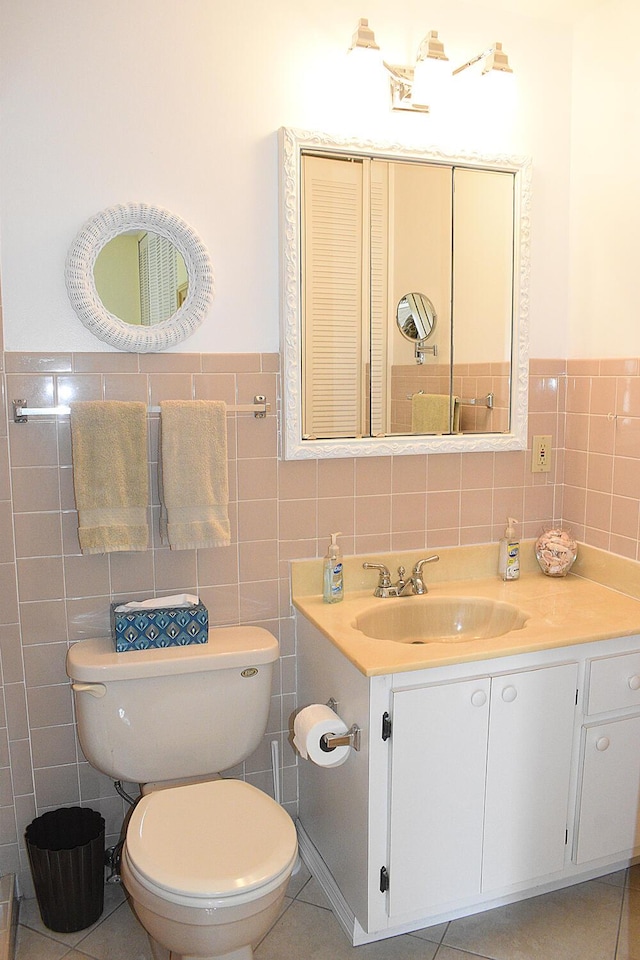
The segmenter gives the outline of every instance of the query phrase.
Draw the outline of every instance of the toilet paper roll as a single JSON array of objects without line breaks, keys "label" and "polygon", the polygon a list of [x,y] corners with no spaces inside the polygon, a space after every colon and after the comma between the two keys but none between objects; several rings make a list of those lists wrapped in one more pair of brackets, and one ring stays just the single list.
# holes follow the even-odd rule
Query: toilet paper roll
[{"label": "toilet paper roll", "polygon": [[293,743],[302,757],[311,761],[322,767],[335,767],[345,762],[349,754],[350,746],[337,747],[329,752],[323,751],[320,744],[321,738],[324,734],[340,736],[348,732],[347,726],[331,708],[323,704],[313,704],[302,709],[296,716],[294,722],[294,736]]}]

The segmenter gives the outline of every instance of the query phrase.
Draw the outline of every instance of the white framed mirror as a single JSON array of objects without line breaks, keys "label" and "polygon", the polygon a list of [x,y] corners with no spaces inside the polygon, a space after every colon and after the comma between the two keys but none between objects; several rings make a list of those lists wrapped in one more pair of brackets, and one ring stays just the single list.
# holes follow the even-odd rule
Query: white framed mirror
[{"label": "white framed mirror", "polygon": [[207,249],[195,231],[179,217],[159,207],[144,203],[126,203],[112,206],[98,213],[85,223],[72,244],[66,260],[65,281],[72,306],[82,323],[99,339],[122,351],[143,353],[162,351],[183,341],[200,326],[214,298],[213,270]]},{"label": "white framed mirror", "polygon": [[[281,307],[283,370],[283,456],[292,459],[525,449],[527,437],[530,194],[531,164],[528,158],[455,154],[394,144],[379,144],[284,128],[280,129]],[[400,333],[396,317],[399,297],[420,290],[438,322],[427,342],[422,337],[419,349]],[[424,403],[433,402],[443,415],[422,414]]]}]

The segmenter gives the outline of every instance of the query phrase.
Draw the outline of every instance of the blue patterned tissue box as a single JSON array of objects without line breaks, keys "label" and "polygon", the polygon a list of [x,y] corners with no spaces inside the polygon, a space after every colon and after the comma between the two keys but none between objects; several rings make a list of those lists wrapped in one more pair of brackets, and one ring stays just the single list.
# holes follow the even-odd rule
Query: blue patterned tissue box
[{"label": "blue patterned tissue box", "polygon": [[111,626],[117,652],[171,647],[206,643],[208,639],[208,610],[202,603],[189,607],[160,608],[135,611],[116,612],[116,607],[122,603],[111,603]]}]

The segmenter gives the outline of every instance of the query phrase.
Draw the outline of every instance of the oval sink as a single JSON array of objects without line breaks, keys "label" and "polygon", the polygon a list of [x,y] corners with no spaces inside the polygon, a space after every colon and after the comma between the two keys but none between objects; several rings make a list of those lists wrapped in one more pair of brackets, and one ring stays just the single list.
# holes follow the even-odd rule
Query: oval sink
[{"label": "oval sink", "polygon": [[353,626],[370,638],[412,644],[441,642],[451,643],[494,638],[523,627],[529,617],[517,607],[505,602],[475,597],[427,597],[398,598],[366,611],[357,617]]}]

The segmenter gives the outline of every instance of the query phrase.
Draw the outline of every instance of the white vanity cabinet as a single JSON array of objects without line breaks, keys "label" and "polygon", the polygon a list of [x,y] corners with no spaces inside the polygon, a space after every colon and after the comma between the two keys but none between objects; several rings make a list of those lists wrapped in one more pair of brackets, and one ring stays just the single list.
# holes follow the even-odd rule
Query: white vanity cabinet
[{"label": "white vanity cabinet", "polygon": [[518,673],[392,691],[391,782],[389,820],[389,917],[437,913],[449,904],[557,872],[563,868],[567,835],[569,790],[578,665],[572,662]]},{"label": "white vanity cabinet", "polygon": [[598,860],[613,853],[625,856],[640,853],[640,652],[590,660],[588,675],[588,698],[581,745],[581,777],[577,826],[576,863],[582,864]]},{"label": "white vanity cabinet", "polygon": [[356,722],[361,729],[361,750],[351,752],[344,765],[328,769],[300,760],[300,849],[354,945],[392,936],[568,885],[624,867],[640,848],[640,637],[635,636],[367,678],[308,619],[298,616],[299,705],[337,699],[337,711],[348,726]]}]

